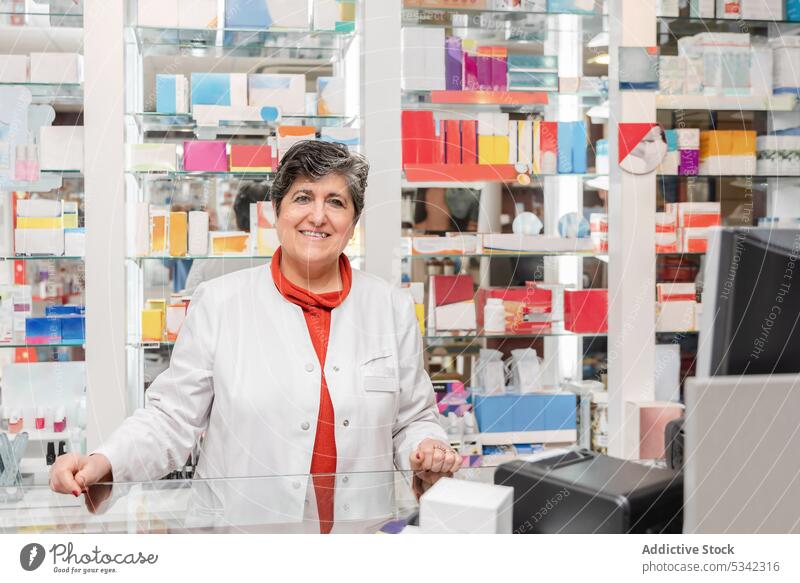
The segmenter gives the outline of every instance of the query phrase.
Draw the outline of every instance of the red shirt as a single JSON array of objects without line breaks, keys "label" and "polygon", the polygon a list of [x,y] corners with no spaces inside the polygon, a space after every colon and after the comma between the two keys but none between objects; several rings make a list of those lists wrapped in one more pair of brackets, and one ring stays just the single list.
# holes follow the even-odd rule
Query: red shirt
[{"label": "red shirt", "polygon": [[314,485],[321,532],[327,534],[333,526],[333,506],[337,455],[335,437],[335,414],[325,378],[324,369],[330,331],[332,309],[340,305],[347,296],[351,288],[352,272],[349,261],[345,255],[339,257],[339,270],[342,282],[342,290],[320,294],[315,294],[296,285],[284,277],[280,269],[280,261],[282,249],[278,248],[273,256],[271,263],[271,272],[275,285],[285,299],[301,307],[313,346],[319,361],[321,370],[320,405],[310,470]]}]

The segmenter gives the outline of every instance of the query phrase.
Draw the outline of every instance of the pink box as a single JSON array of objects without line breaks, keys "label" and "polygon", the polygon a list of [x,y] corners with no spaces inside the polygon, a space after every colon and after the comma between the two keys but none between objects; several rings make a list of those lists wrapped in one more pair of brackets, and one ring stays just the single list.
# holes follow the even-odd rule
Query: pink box
[{"label": "pink box", "polygon": [[185,171],[222,172],[228,172],[227,144],[223,141],[188,141],[184,143],[183,166]]}]

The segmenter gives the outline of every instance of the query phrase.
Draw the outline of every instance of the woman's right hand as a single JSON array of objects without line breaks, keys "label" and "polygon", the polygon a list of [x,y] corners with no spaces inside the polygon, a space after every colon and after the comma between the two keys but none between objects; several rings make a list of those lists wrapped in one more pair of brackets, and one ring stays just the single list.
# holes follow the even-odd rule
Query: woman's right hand
[{"label": "woman's right hand", "polygon": [[72,494],[77,497],[82,492],[86,492],[88,487],[99,482],[112,481],[112,469],[110,461],[103,454],[94,454],[90,456],[82,456],[71,452],[58,457],[50,471],[50,486],[53,491],[66,494]]}]

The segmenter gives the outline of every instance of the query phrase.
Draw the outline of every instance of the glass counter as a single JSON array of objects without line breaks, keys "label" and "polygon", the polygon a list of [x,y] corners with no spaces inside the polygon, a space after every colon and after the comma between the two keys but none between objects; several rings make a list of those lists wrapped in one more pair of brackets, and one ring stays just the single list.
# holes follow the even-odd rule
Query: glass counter
[{"label": "glass counter", "polygon": [[[163,480],[147,482],[102,484],[93,487],[79,497],[54,493],[45,485],[14,488],[0,487],[0,533],[320,533],[320,525],[316,513],[315,487],[311,475],[296,475],[223,479]],[[324,475],[335,484],[333,533],[357,533],[398,532],[415,515],[418,505],[412,489],[412,472],[407,471],[371,472]],[[462,468],[456,475],[457,479],[492,483],[495,467]]]}]

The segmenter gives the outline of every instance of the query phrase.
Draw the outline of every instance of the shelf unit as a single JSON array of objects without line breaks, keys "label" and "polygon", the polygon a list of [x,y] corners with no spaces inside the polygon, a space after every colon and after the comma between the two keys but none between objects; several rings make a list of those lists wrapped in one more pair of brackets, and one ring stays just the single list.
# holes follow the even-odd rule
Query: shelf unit
[{"label": "shelf unit", "polygon": [[[87,383],[84,379],[80,392],[67,390],[63,383],[53,384],[52,378],[75,378],[62,367],[88,367],[85,356],[86,340],[35,341],[27,338],[24,330],[16,330],[7,340],[0,343],[0,365],[3,369],[3,385],[0,389],[0,401],[7,416],[15,408],[23,415],[29,442],[22,462],[24,467],[44,466],[44,441],[73,441],[72,428],[80,434],[75,439],[76,446],[85,450],[85,424],[83,412]],[[44,170],[37,181],[15,180],[13,165],[8,172],[0,171],[0,222],[4,233],[0,240],[0,285],[31,285],[31,317],[42,317],[46,307],[65,303],[85,304],[85,265],[83,256],[16,255],[14,236],[15,212],[21,199],[40,198],[78,202],[81,227],[86,224],[83,211],[84,192],[84,172],[76,170]],[[60,13],[0,11],[0,54],[26,55],[36,52],[81,53],[84,35],[82,13],[77,10]],[[84,103],[84,83],[69,83],[2,82],[0,92],[18,97],[15,113],[6,112],[2,121],[13,126],[24,116],[29,135],[41,150],[37,128],[47,126],[81,125],[80,117]],[[61,406],[68,411],[68,430],[60,433],[32,429],[34,412],[41,406],[51,410]],[[20,389],[18,376],[26,375],[28,386]],[[2,302],[11,302],[10,296],[4,296]]]}]

